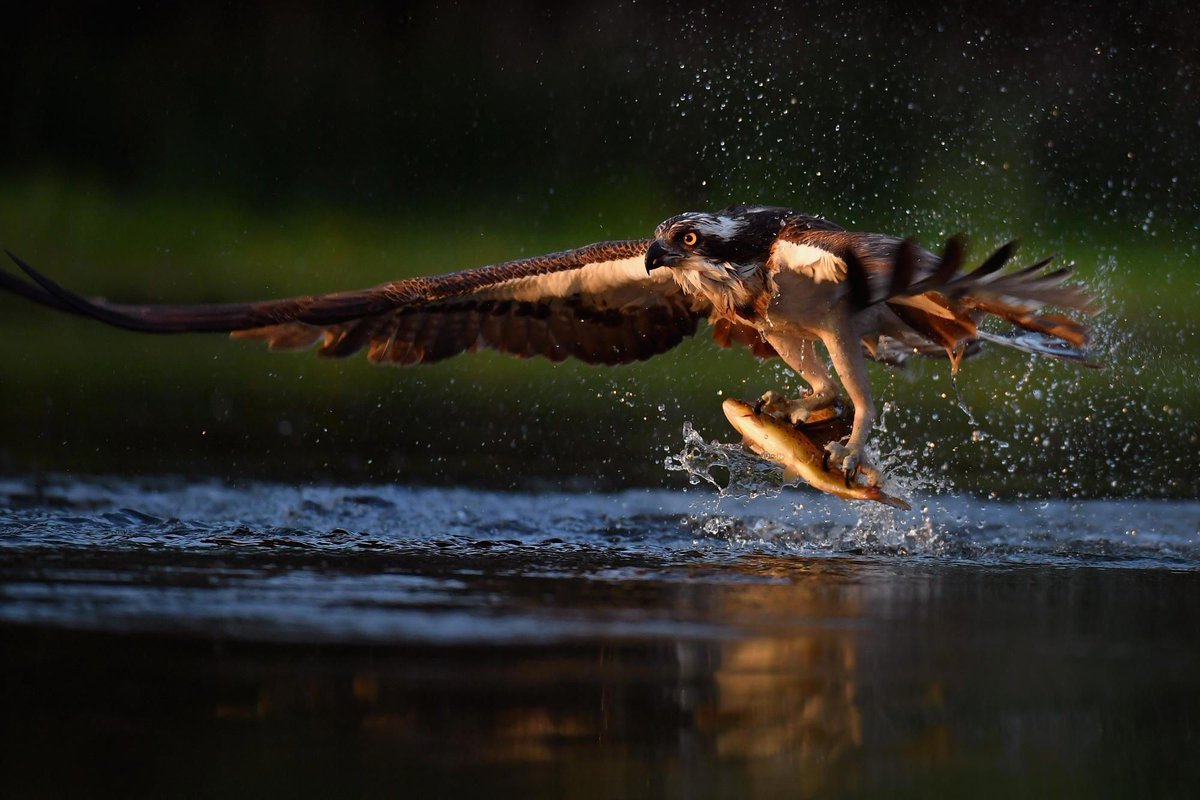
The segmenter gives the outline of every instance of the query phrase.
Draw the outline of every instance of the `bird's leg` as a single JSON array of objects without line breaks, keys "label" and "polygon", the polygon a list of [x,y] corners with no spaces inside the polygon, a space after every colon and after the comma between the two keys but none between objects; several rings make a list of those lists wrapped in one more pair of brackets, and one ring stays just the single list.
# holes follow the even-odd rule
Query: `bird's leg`
[{"label": "bird's leg", "polygon": [[790,368],[797,372],[810,388],[807,394],[799,398],[790,400],[772,391],[765,393],[761,401],[763,409],[774,416],[786,418],[793,424],[799,424],[807,420],[814,411],[832,406],[836,402],[838,395],[837,386],[815,348],[813,340],[796,337],[780,337],[768,334],[767,340]]},{"label": "bird's leg", "polygon": [[832,455],[832,461],[844,470],[849,481],[860,471],[871,485],[876,485],[881,477],[879,471],[870,464],[866,457],[864,448],[876,418],[876,410],[874,405],[865,361],[859,341],[847,320],[835,325],[822,339],[830,355],[835,370],[855,409],[852,430],[845,444],[835,441],[826,445],[826,450]]}]

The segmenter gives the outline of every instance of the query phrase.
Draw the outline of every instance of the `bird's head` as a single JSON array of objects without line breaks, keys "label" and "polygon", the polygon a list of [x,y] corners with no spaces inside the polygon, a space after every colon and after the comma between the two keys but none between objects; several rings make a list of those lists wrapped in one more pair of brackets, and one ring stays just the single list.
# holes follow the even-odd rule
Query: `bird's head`
[{"label": "bird's head", "polygon": [[655,232],[655,238],[646,253],[645,262],[647,273],[659,267],[668,267],[673,269],[728,273],[764,263],[784,221],[792,212],[786,208],[755,206],[734,206],[715,213],[691,212],[678,215],[660,223]]}]

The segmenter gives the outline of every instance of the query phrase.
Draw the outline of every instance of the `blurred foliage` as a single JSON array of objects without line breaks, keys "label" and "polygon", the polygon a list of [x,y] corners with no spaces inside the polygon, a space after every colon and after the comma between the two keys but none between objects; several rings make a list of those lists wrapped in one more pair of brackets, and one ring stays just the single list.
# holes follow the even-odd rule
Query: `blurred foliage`
[{"label": "blurred foliage", "polygon": [[[945,363],[922,364],[907,378],[879,367],[873,375],[880,400],[894,402],[877,442],[916,475],[946,475],[955,487],[998,493],[1197,495],[1197,220],[1197,16],[1171,6],[1018,4],[970,12],[912,4],[767,6],[632,3],[602,8],[582,4],[360,4],[350,11],[301,2],[140,8],[61,3],[10,10],[0,100],[10,112],[0,134],[0,234],[4,244],[74,289],[131,301],[222,301],[346,289],[407,275],[443,272],[607,239],[643,236],[673,212],[739,201],[777,202],[821,213],[849,226],[915,235],[930,247],[959,229],[972,233],[976,254],[1016,235],[1028,257],[1060,251],[1105,298],[1098,345],[1113,366],[1100,372],[994,352],[966,365],[958,386],[979,424],[960,411]],[[483,355],[403,372],[298,355],[272,355],[216,337],[141,337],[64,318],[0,297],[0,470],[180,471],[228,476],[476,483],[497,486],[611,486],[679,481],[660,467],[689,419],[710,438],[730,438],[719,409],[720,392],[750,396],[792,380],[781,370],[698,339],[651,363],[609,370]]]}]

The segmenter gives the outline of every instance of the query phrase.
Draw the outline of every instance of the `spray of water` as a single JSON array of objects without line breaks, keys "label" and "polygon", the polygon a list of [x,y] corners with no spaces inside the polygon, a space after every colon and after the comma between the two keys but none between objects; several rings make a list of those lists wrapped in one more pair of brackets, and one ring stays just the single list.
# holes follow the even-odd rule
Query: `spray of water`
[{"label": "spray of water", "polygon": [[[683,428],[684,448],[664,460],[666,470],[683,472],[692,486],[709,485],[717,490],[695,504],[692,520],[699,536],[737,548],[766,544],[808,552],[908,553],[933,554],[941,551],[942,537],[932,519],[929,504],[907,513],[872,502],[850,502],[810,492],[797,481],[786,483],[781,467],[754,454],[741,444],[706,440],[687,422]],[[903,448],[881,455],[878,460],[889,476],[885,488],[890,493],[911,497],[928,496],[949,486],[943,478],[919,475],[908,469],[911,453]],[[757,500],[778,498],[792,492],[796,498],[787,514],[780,515],[776,505],[767,517],[746,516],[746,511]],[[879,425],[885,429],[892,410],[886,406]]]},{"label": "spray of water", "polygon": [[782,468],[753,454],[739,443],[709,442],[694,429],[690,422],[685,422],[683,428],[684,448],[665,459],[664,466],[669,471],[678,471],[686,474],[691,485],[696,486],[705,483],[715,487],[719,498],[751,499],[778,496],[784,487]]},{"label": "spray of water", "polygon": [[[935,24],[945,48],[924,36],[913,19],[889,20],[899,37],[927,43],[918,50],[865,47],[861,31],[880,23],[857,6],[830,7],[790,37],[768,10],[752,28],[782,32],[769,38],[722,30],[723,48],[711,47],[713,20],[689,8],[672,20],[686,46],[671,51],[679,89],[667,99],[678,129],[660,137],[684,149],[675,180],[703,207],[730,201],[782,203],[825,214],[848,227],[913,235],[930,245],[958,231],[969,232],[979,252],[1013,238],[1025,238],[1031,258],[1057,251],[1080,262],[1080,274],[1104,306],[1090,344],[1101,370],[989,347],[953,381],[945,364],[914,364],[912,384],[874,374],[878,402],[893,401],[887,428],[877,430],[873,441],[880,462],[898,462],[903,474],[946,491],[1007,498],[1196,497],[1200,491],[1200,371],[1195,369],[1200,331],[1179,300],[1197,294],[1193,191],[1181,177],[1196,151],[1163,132],[1179,129],[1184,72],[1155,70],[1148,48],[1115,48],[1085,83],[1073,79],[1081,39],[1032,36],[1016,58],[995,32],[939,16]],[[1081,125],[1097,107],[1095,98],[1117,96],[1136,80],[1147,80],[1146,89],[1126,105],[1123,127]],[[1122,23],[1096,18],[1081,22],[1097,41],[1151,36],[1138,19]],[[1030,81],[1026,72],[1030,51],[1038,51],[1060,81]],[[1178,63],[1181,41],[1162,41],[1154,52]]]}]

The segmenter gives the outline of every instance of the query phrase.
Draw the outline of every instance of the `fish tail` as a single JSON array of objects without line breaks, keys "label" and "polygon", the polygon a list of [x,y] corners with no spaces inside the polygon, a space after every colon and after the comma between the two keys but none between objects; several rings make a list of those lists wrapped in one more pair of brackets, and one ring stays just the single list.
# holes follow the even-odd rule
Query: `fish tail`
[{"label": "fish tail", "polygon": [[899,509],[907,511],[911,510],[910,504],[902,499],[885,493],[877,487],[869,487],[866,491],[866,498]]}]

